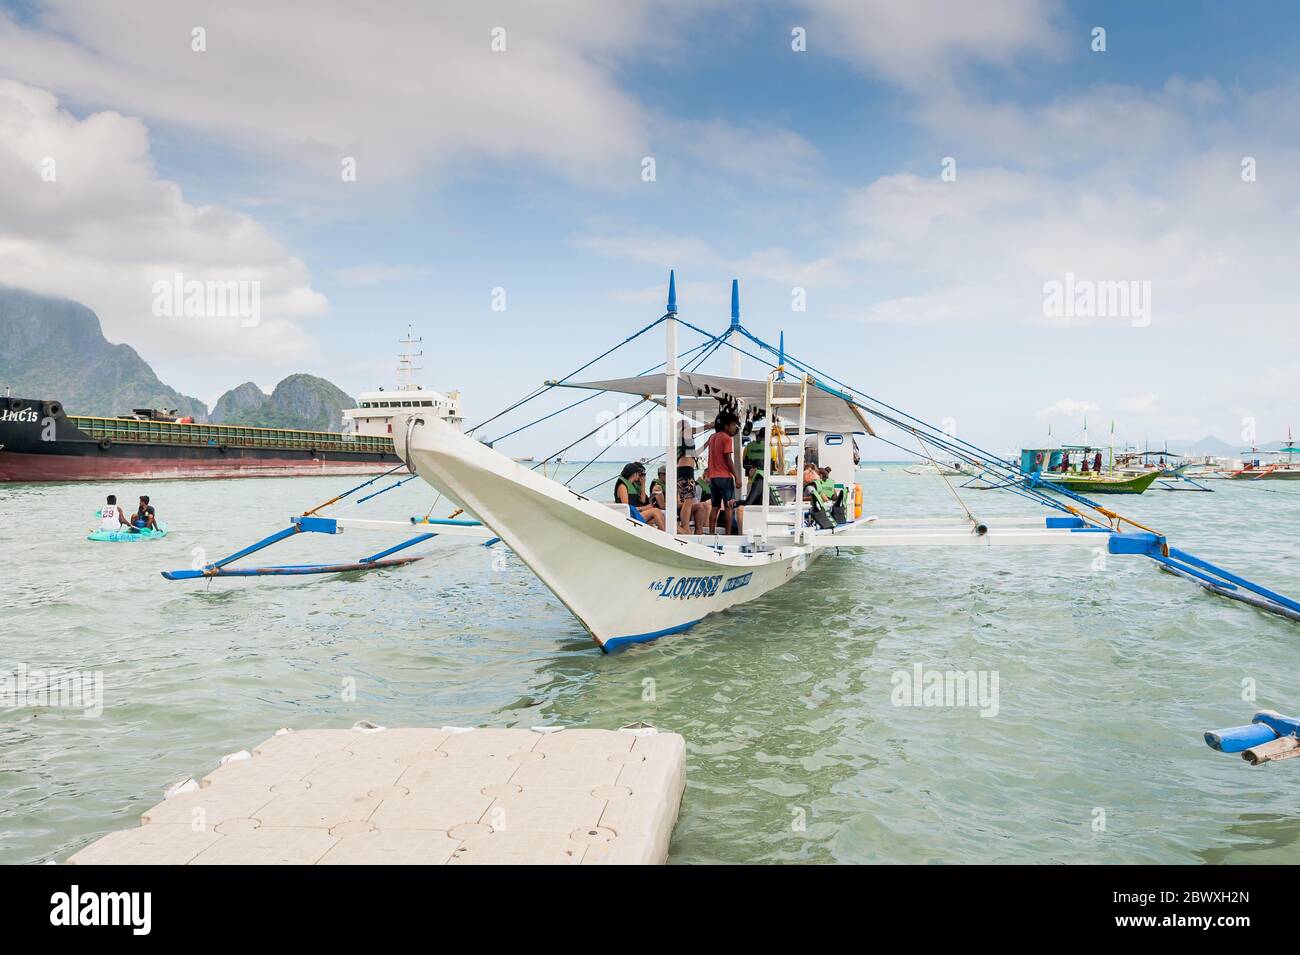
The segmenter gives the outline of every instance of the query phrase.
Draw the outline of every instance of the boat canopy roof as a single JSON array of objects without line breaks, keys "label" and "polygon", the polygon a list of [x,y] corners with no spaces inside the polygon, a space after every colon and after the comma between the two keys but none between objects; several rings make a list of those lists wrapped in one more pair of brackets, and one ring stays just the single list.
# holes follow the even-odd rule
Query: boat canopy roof
[{"label": "boat canopy roof", "polygon": [[[736,378],[696,372],[680,372],[678,378],[680,412],[698,421],[708,421],[716,415],[718,398],[730,397],[751,408],[764,409],[767,396],[767,379]],[[846,395],[811,379],[806,408],[806,427],[807,431],[875,434],[863,410]],[[662,405],[665,400],[666,376],[661,373],[624,378],[585,382],[555,382],[558,386],[638,395]],[[773,388],[774,397],[797,398],[800,392],[800,378],[775,381]]]}]

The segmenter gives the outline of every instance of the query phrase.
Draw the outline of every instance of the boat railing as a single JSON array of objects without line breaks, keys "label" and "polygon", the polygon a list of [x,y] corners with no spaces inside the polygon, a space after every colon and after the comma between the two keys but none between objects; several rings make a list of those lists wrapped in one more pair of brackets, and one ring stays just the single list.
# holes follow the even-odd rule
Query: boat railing
[{"label": "boat railing", "polygon": [[200,446],[217,446],[357,452],[383,454],[392,453],[393,447],[391,437],[364,435],[195,423],[167,422],[75,416],[68,416],[69,422],[92,439],[118,441],[126,443],[167,443]]}]

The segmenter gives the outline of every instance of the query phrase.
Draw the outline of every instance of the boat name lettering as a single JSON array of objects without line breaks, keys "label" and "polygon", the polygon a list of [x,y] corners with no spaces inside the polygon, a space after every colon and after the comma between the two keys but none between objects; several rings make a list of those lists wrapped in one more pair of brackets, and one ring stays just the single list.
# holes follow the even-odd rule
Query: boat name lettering
[{"label": "boat name lettering", "polygon": [[716,594],[722,581],[722,574],[703,577],[669,577],[662,581],[652,582],[650,589],[658,591],[660,598],[681,599],[689,599],[712,596]]},{"label": "boat name lettering", "polygon": [[752,578],[752,572],[728,579],[723,588],[723,594],[748,585]]},{"label": "boat name lettering", "polygon": [[726,579],[725,585],[723,575],[714,575],[702,577],[669,577],[661,581],[655,581],[650,584],[649,589],[658,592],[659,598],[680,599],[690,599],[715,596],[720,592],[725,593],[747,585],[752,577],[752,572]]},{"label": "boat name lettering", "polygon": [[39,422],[39,415],[35,409],[28,409],[17,411],[6,409],[0,412],[0,422],[12,422],[35,423]]}]

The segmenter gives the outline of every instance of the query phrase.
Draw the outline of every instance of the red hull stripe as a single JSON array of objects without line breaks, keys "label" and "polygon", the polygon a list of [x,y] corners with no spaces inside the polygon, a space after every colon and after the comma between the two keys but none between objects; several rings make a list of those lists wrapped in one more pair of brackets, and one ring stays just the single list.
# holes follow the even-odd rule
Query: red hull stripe
[{"label": "red hull stripe", "polygon": [[236,459],[225,461],[211,461],[113,456],[104,457],[17,453],[0,451],[0,482],[50,482],[116,479],[170,479],[357,475],[382,473],[392,468],[393,463],[383,461],[353,462],[296,458],[263,458],[242,463]]}]

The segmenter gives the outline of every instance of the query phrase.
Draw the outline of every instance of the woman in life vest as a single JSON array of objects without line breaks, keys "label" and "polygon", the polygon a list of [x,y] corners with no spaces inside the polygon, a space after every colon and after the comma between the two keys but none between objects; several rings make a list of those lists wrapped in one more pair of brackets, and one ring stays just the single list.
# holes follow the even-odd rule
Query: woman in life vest
[{"label": "woman in life vest", "polygon": [[664,518],[662,510],[654,506],[643,490],[645,483],[646,473],[644,465],[637,462],[629,462],[622,470],[620,477],[616,479],[614,499],[617,503],[628,505],[631,517],[639,522],[648,524],[660,530],[664,530]]}]

